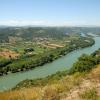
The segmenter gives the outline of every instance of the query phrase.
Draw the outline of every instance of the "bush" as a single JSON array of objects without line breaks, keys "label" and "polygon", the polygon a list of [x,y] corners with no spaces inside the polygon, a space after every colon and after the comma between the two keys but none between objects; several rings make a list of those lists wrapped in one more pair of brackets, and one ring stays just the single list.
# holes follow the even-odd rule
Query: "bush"
[{"label": "bush", "polygon": [[96,67],[94,66],[100,63],[99,59],[100,61],[100,57],[98,57],[90,55],[83,54],[81,57],[80,56],[77,62],[72,65],[74,66],[70,69],[69,73],[71,74],[77,72],[82,72],[89,71],[93,68]]}]

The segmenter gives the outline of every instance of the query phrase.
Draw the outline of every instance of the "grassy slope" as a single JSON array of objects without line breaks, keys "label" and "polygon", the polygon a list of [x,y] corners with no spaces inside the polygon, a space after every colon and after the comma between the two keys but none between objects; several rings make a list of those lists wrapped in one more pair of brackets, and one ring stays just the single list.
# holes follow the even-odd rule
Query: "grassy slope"
[{"label": "grassy slope", "polygon": [[23,88],[10,91],[0,93],[0,99],[3,100],[83,100],[81,99],[88,100],[100,100],[100,65],[96,65],[98,66],[91,71],[92,72],[86,73],[76,73],[72,75],[68,75],[63,77],[59,80],[56,80],[50,83],[43,86],[28,87],[28,88],[23,87]]}]

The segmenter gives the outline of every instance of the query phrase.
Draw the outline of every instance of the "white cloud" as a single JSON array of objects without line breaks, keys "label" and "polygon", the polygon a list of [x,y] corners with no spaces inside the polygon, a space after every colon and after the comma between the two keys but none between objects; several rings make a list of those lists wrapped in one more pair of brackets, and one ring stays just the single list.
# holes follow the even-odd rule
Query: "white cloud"
[{"label": "white cloud", "polygon": [[0,25],[4,25],[13,26],[21,26],[34,25],[38,25],[43,26],[41,25],[52,26],[71,26],[76,25],[74,23],[76,22],[66,21],[51,21],[37,20],[0,20]]},{"label": "white cloud", "polygon": [[100,23],[96,21],[92,22],[94,23],[89,22],[82,20],[84,21],[51,21],[37,20],[0,20],[0,25],[4,25],[13,26],[23,26],[32,25],[36,25],[43,26],[41,25],[52,26],[81,26],[84,25],[82,26],[87,25],[95,25],[100,26]]},{"label": "white cloud", "polygon": [[41,25],[54,26],[66,26],[64,25],[68,26],[66,25],[72,25],[72,23],[70,22],[64,22],[58,21],[60,22],[56,21],[51,21],[37,20],[1,20],[0,23],[0,25],[4,25],[15,26],[21,26],[34,25]]},{"label": "white cloud", "polygon": [[1,22],[0,20],[0,25],[5,25],[14,26],[18,26],[31,25],[41,25],[45,24],[45,21],[40,20],[36,21],[32,20],[2,20]]}]

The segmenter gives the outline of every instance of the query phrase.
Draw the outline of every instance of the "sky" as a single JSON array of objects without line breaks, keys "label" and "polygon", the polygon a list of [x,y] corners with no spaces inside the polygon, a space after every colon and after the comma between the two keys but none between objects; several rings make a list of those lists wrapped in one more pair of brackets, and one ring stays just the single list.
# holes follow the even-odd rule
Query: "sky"
[{"label": "sky", "polygon": [[74,26],[89,25],[100,26],[100,0],[0,0],[0,25],[13,25],[13,26],[17,25],[21,26],[26,25],[39,25],[56,26]]}]

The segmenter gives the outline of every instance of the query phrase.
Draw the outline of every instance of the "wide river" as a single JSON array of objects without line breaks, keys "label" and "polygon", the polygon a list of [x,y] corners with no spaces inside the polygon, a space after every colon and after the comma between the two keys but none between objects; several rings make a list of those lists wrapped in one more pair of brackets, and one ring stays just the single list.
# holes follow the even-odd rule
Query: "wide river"
[{"label": "wide river", "polygon": [[76,50],[56,60],[52,62],[39,67],[37,67],[34,69],[29,71],[23,72],[21,72],[9,74],[5,76],[0,77],[0,91],[2,91],[7,90],[12,88],[21,81],[25,80],[26,79],[31,79],[42,78],[55,73],[58,71],[62,71],[67,69],[71,67],[72,67],[73,63],[76,62],[77,58],[84,53],[89,54],[93,52],[99,48],[100,48],[100,43],[99,45],[100,41],[100,37],[94,37],[95,41],[95,44],[93,46],[82,49]]}]

